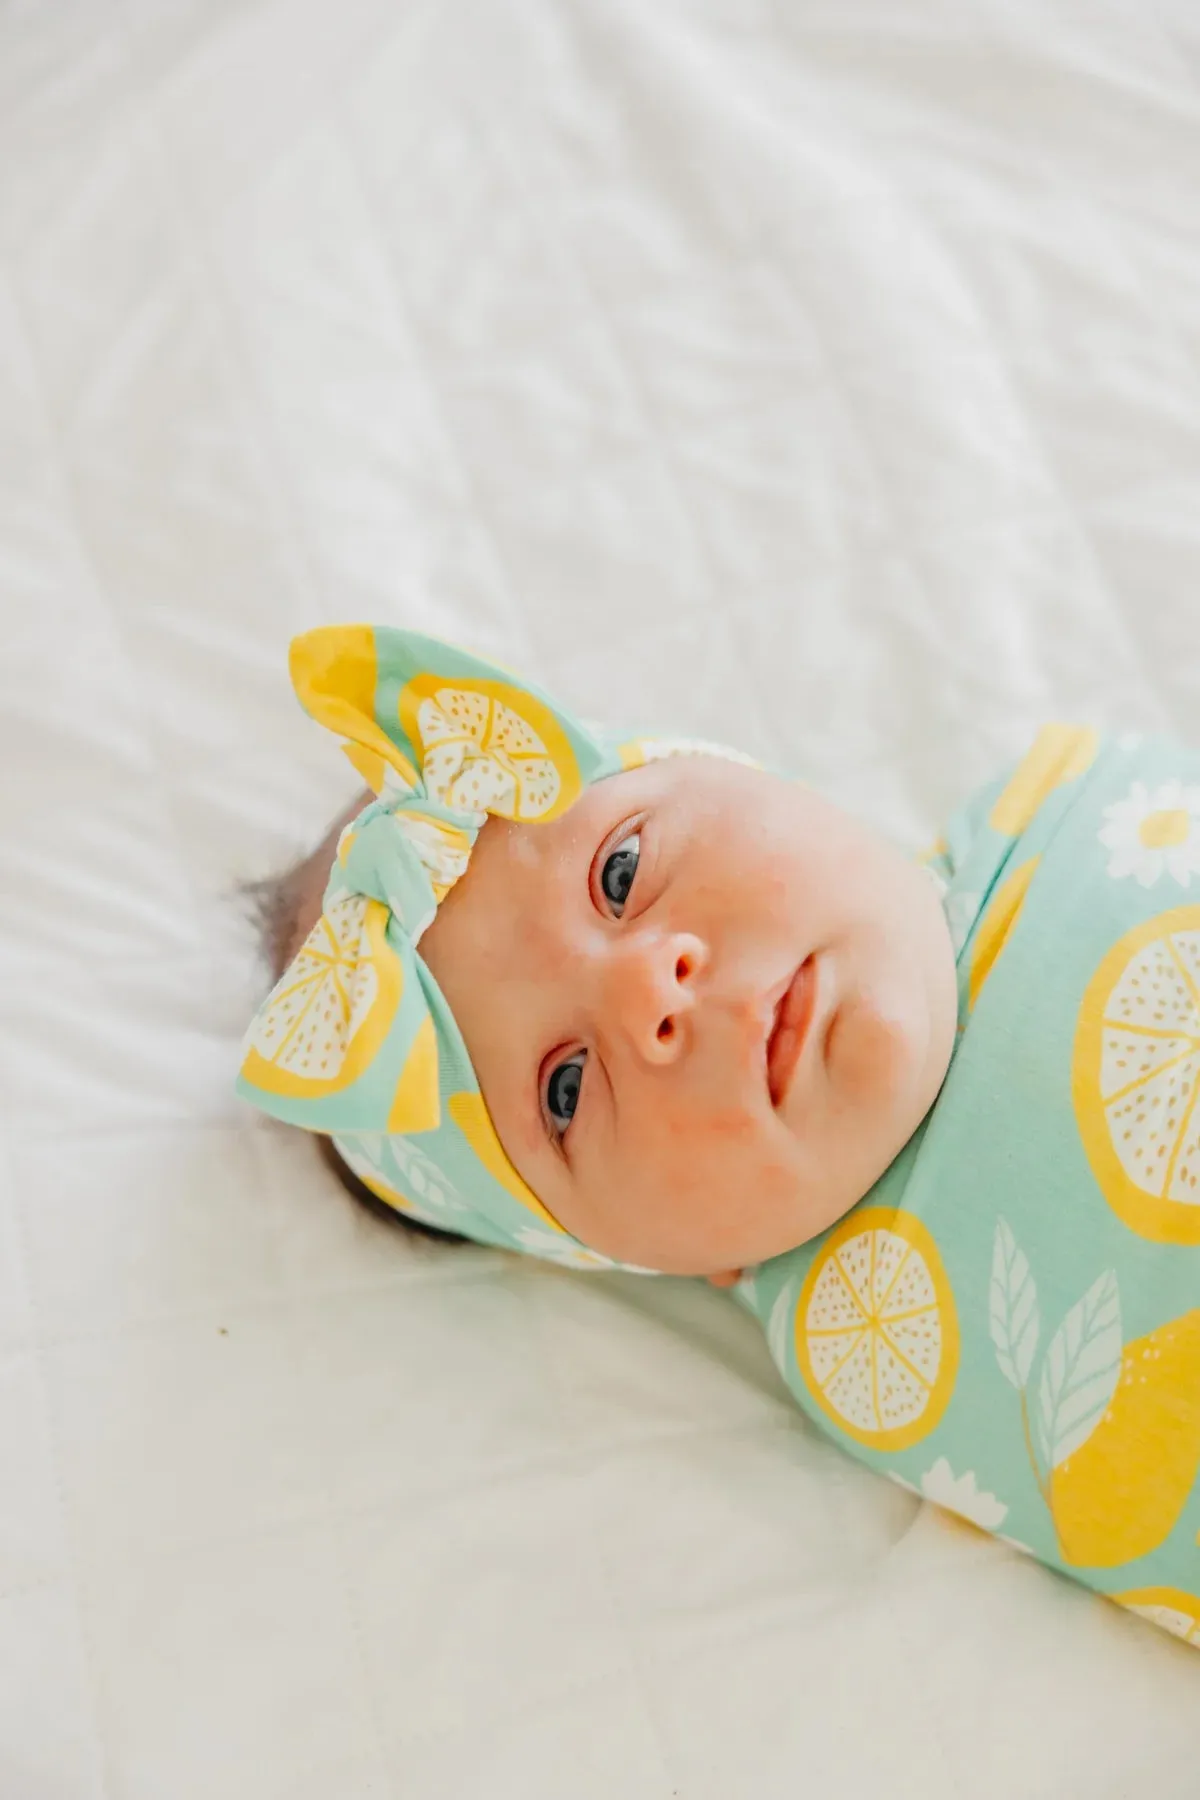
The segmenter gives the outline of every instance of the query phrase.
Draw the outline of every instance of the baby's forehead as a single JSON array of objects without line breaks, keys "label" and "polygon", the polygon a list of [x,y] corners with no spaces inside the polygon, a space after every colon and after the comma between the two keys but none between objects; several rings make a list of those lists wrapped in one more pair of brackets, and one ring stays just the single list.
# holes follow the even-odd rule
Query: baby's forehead
[{"label": "baby's forehead", "polygon": [[478,951],[519,926],[526,937],[534,935],[540,923],[550,921],[585,874],[606,832],[666,797],[688,775],[657,765],[641,765],[603,777],[589,785],[563,813],[549,821],[514,821],[490,814],[480,830],[467,868],[440,906],[436,917],[422,941],[423,952],[432,949],[434,962],[452,943],[457,954],[469,944]]},{"label": "baby's forehead", "polygon": [[745,788],[746,768],[716,755],[695,753],[658,756],[599,778],[584,788],[571,806],[551,821],[512,821],[491,815],[481,830],[476,849],[481,865],[506,860],[511,866],[538,869],[555,866],[563,856],[590,843],[594,850],[605,830],[644,809],[651,816],[656,805],[699,799],[715,805],[729,803],[728,782],[737,781],[737,803],[744,810],[754,798]]},{"label": "baby's forehead", "polygon": [[505,843],[512,855],[525,860],[552,855],[566,843],[585,837],[596,828],[598,819],[611,817],[627,805],[630,811],[669,790],[671,779],[661,766],[642,765],[614,772],[587,785],[568,808],[550,820],[510,820],[489,814],[476,845]]}]

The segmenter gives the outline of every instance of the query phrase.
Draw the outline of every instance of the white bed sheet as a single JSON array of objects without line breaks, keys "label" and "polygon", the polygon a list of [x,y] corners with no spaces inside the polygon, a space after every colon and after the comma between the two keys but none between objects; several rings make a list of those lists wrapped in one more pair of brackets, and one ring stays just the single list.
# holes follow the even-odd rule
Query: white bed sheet
[{"label": "white bed sheet", "polygon": [[299,1140],[253,1119],[230,1096],[236,1045],[260,981],[230,887],[307,845],[350,789],[285,684],[288,635],[325,619],[402,620],[471,640],[558,685],[582,708],[724,737],[791,764],[913,841],[1047,715],[1194,730],[1200,681],[1200,39],[1193,0],[655,0],[288,0],[12,0],[0,8],[0,1128],[0,1793],[8,1800],[591,1800],[1195,1796],[1200,1660],[863,1472],[816,1439],[784,1397],[754,1328],[721,1297],[686,1284],[579,1278],[471,1250],[421,1250],[355,1213]]}]

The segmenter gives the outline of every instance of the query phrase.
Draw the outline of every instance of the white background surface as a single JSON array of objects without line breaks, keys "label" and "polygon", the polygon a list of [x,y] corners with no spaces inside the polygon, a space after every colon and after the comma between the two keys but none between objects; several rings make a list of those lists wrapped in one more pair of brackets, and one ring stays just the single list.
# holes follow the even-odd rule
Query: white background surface
[{"label": "white background surface", "polygon": [[403,621],[463,638],[557,685],[581,710],[724,737],[793,766],[913,842],[1048,715],[1194,731],[1200,684],[1200,33],[1192,0],[656,0],[653,6],[594,0],[6,1],[0,8],[0,1780],[4,1800],[716,1800],[1195,1796],[1200,1659],[870,1477],[816,1440],[784,1397],[753,1326],[719,1296],[680,1284],[578,1278],[471,1250],[421,1250],[355,1213],[300,1141],[239,1111],[229,1081],[260,980],[230,886],[305,847],[350,790],[338,756],[293,704],[284,670],[289,635],[333,618]]}]

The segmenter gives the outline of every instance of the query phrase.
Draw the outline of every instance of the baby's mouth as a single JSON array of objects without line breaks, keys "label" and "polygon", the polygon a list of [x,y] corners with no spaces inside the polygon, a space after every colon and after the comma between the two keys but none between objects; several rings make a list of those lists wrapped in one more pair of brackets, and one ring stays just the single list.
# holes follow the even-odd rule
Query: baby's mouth
[{"label": "baby's mouth", "polygon": [[773,1021],[766,1045],[767,1083],[772,1105],[778,1107],[787,1092],[814,1014],[818,987],[816,957],[811,955],[802,962],[776,1006]]}]

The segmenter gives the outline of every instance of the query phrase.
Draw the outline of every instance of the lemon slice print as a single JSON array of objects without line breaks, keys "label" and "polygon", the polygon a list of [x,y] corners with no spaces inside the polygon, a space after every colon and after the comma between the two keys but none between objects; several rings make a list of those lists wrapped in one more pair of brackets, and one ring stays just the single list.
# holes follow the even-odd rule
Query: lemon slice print
[{"label": "lemon slice print", "polygon": [[861,1445],[883,1451],[900,1450],[919,1441],[937,1426],[954,1389],[960,1344],[954,1300],[937,1247],[924,1225],[911,1214],[875,1206],[851,1213],[829,1238],[807,1274],[795,1314],[796,1353],[801,1375],[818,1405],[839,1428]]},{"label": "lemon slice print", "polygon": [[1125,1346],[1117,1385],[1104,1416],[1083,1445],[1054,1469],[1050,1486],[1051,1508],[1064,1559],[1077,1566],[1113,1567],[1150,1553],[1166,1539],[1190,1498],[1200,1462],[1200,1308]]},{"label": "lemon slice print", "polygon": [[1200,987],[1200,905],[1163,912],[1120,939],[1103,959],[1089,983],[1080,1006],[1072,1060],[1072,1086],[1077,1125],[1091,1168],[1108,1204],[1129,1228],[1152,1241],[1200,1245]]},{"label": "lemon slice print", "polygon": [[360,895],[347,894],[329,904],[255,1022],[242,1067],[243,1079],[264,1091],[293,1098],[320,1098],[348,1087],[374,1058],[394,1018],[402,987],[401,964],[386,940],[387,909],[380,903]]},{"label": "lemon slice print", "polygon": [[1108,1596],[1116,1603],[1151,1621],[1191,1645],[1200,1647],[1200,1598],[1172,1587],[1162,1586],[1127,1591]]},{"label": "lemon slice print", "polygon": [[399,699],[400,722],[411,741],[420,747],[426,788],[438,800],[466,811],[489,811],[517,820],[549,820],[565,810],[577,796],[582,784],[576,758],[563,728],[545,703],[515,686],[488,678],[445,677],[427,673],[408,682]]}]

